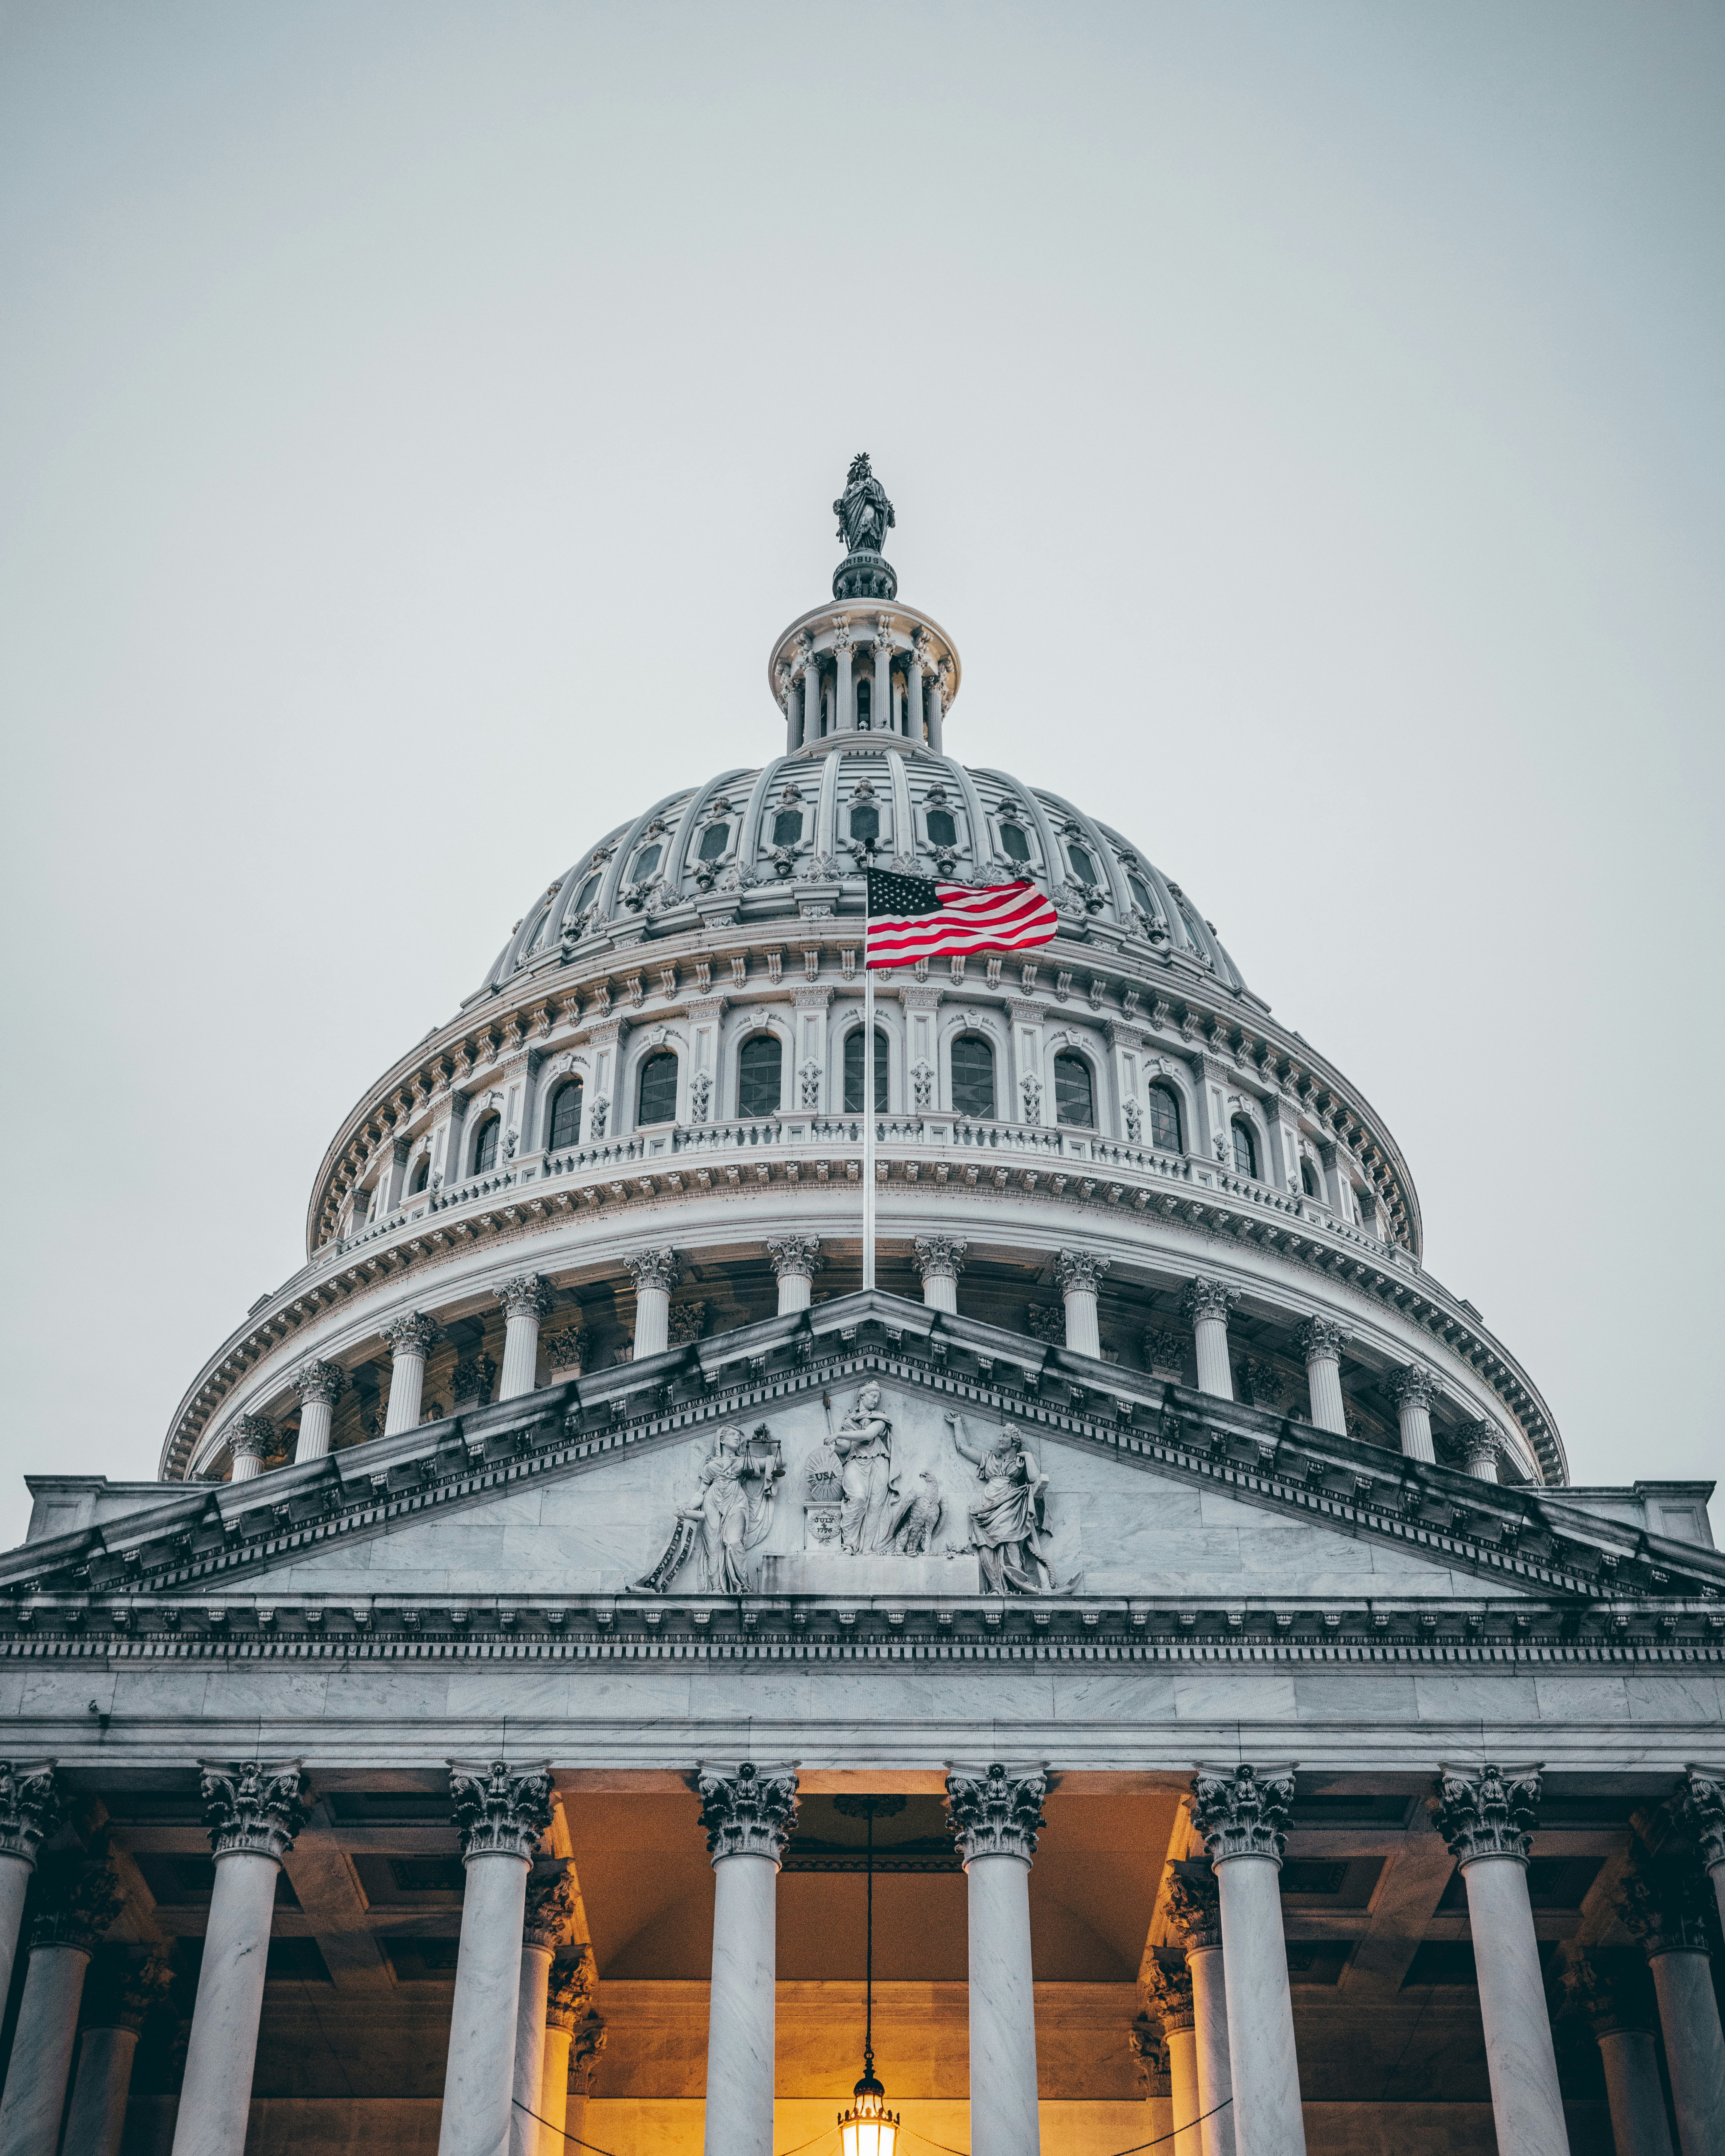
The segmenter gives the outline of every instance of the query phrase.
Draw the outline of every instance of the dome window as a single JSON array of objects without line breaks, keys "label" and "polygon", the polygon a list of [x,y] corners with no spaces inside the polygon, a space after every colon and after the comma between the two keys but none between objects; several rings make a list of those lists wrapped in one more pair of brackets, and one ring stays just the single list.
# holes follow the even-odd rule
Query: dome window
[{"label": "dome window", "polygon": [[870,845],[878,840],[880,833],[880,815],[878,808],[871,803],[858,803],[851,808],[850,814],[850,833],[853,841]]},{"label": "dome window", "polygon": [[1096,866],[1088,851],[1076,843],[1069,842],[1067,847],[1068,857],[1075,879],[1088,887],[1094,887],[1097,882]]},{"label": "dome window", "polygon": [[1003,822],[999,827],[999,834],[1003,850],[1009,860],[1019,864],[1028,864],[1031,858],[1031,851],[1027,834],[1021,826],[1014,823]]},{"label": "dome window", "polygon": [[1147,1096],[1150,1138],[1153,1147],[1176,1152],[1183,1151],[1180,1106],[1177,1095],[1170,1086],[1158,1082],[1149,1086]]},{"label": "dome window", "polygon": [[801,840],[803,819],[802,812],[798,808],[781,809],[775,816],[773,829],[773,844],[776,846],[793,846]]},{"label": "dome window", "polygon": [[955,1113],[973,1119],[993,1119],[996,1113],[994,1054],[990,1043],[977,1035],[962,1035],[952,1043],[951,1056],[952,1105]]},{"label": "dome window", "polygon": [[1090,1067],[1085,1057],[1073,1052],[1062,1052],[1055,1058],[1055,1088],[1057,1122],[1062,1126],[1086,1128],[1095,1127],[1093,1084]]},{"label": "dome window", "polygon": [[481,1122],[475,1136],[472,1173],[476,1175],[490,1173],[495,1167],[501,1128],[501,1118],[494,1113]]},{"label": "dome window", "polygon": [[[865,1036],[860,1026],[846,1035],[844,1051],[844,1112],[862,1113],[865,1094]],[[888,1042],[886,1034],[877,1028],[875,1036],[874,1057],[875,1113],[888,1113]]]},{"label": "dome window", "polygon": [[738,1113],[744,1117],[775,1114],[782,1102],[783,1048],[778,1038],[770,1034],[755,1034],[743,1042],[738,1060]]},{"label": "dome window", "polygon": [[571,1077],[560,1086],[552,1097],[547,1144],[551,1149],[557,1150],[576,1146],[580,1141],[584,1084],[580,1077]]},{"label": "dome window", "polygon": [[1233,1163],[1237,1173],[1256,1180],[1259,1174],[1255,1136],[1249,1124],[1242,1117],[1235,1117],[1231,1123]]},{"label": "dome window", "polygon": [[1158,911],[1148,889],[1138,877],[1129,875],[1127,879],[1129,892],[1134,903],[1144,915],[1147,922],[1153,924],[1158,917]]},{"label": "dome window", "polygon": [[870,731],[872,723],[871,709],[872,680],[865,676],[855,685],[856,731]]},{"label": "dome window", "polygon": [[711,863],[722,857],[729,844],[730,829],[728,824],[721,823],[710,825],[702,834],[697,850],[697,857],[702,863]]},{"label": "dome window", "polygon": [[1321,1200],[1322,1194],[1317,1177],[1310,1160],[1302,1158],[1301,1163],[1301,1173],[1302,1188],[1306,1196],[1314,1200]]},{"label": "dome window", "polygon": [[662,847],[656,843],[646,848],[636,857],[634,873],[634,881],[644,880],[656,871],[662,855]]},{"label": "dome window", "polygon": [[950,812],[943,809],[931,809],[927,815],[927,827],[930,845],[938,849],[956,848],[957,836],[955,819]]},{"label": "dome window", "polygon": [[638,1125],[642,1127],[676,1121],[679,1058],[674,1052],[661,1050],[649,1055],[641,1066],[638,1090]]},{"label": "dome window", "polygon": [[424,1192],[429,1181],[430,1159],[428,1154],[422,1157],[413,1170],[409,1186],[409,1196],[414,1196]]}]

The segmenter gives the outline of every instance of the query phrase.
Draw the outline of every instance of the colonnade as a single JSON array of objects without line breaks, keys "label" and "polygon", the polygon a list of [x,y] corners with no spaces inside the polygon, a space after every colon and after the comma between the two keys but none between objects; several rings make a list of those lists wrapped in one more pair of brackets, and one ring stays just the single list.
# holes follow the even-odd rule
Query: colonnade
[{"label": "colonnade", "polygon": [[[860,617],[847,613],[834,614],[832,643],[818,649],[814,632],[805,631],[778,664],[778,675],[781,706],[785,716],[787,755],[833,735],[865,732],[899,736],[943,754],[943,717],[954,694],[955,676],[950,659],[937,655],[931,641],[920,628],[901,644],[889,614],[882,613],[859,634]],[[870,708],[867,726],[860,726],[858,680],[867,680]],[[894,659],[904,661],[902,694],[894,691]],[[829,704],[823,726],[823,696]]]},{"label": "colonnade", "polygon": [[[1206,1860],[1179,1865],[1167,1902],[1183,1961],[1153,1964],[1146,1987],[1168,2047],[1176,2156],[1304,2156],[1305,2144],[1278,1876],[1294,1790],[1291,1765],[1199,1765],[1190,1803]],[[591,1988],[589,1958],[552,1979],[575,1898],[567,1868],[534,1869],[552,1812],[550,1768],[490,1763],[449,1768],[451,1809],[466,1869],[439,2156],[560,2156],[572,2040]],[[1678,2156],[1712,2156],[1725,2108],[1725,2040],[1712,1989],[1702,1902],[1708,1885],[1725,1908],[1725,1775],[1692,1768],[1671,1810],[1680,1831],[1661,1851],[1640,1847],[1619,1907],[1652,1974],[1640,1994],[1599,1957],[1573,1963],[1568,1979],[1599,2039],[1619,2156],[1673,2156],[1651,2031],[1657,2013],[1678,2127]],[[105,1852],[76,1851],[35,1925],[0,2118],[0,2156],[55,2156],[64,2119],[68,2156],[113,2156],[120,2143],[137,2028],[166,1975],[155,1964],[117,1965],[79,2037],[85,1973],[117,1913],[121,1892]],[[174,2133],[173,2156],[244,2156],[278,1871],[306,1814],[300,1763],[248,1762],[202,1768],[216,1875]],[[1441,1768],[1435,1783],[1436,1815],[1466,1883],[1497,2144],[1522,2156],[1568,2156],[1568,2145],[1527,1880],[1541,1770]],[[978,2156],[1036,2156],[1040,2146],[1029,1883],[1050,1778],[1045,1765],[993,1763],[947,1774],[947,1806],[968,1879],[971,2146]],[[771,2156],[773,2122],[776,1882],[798,1805],[793,1766],[705,1764],[696,1775],[716,1885],[705,2126],[706,2156]],[[0,1962],[13,1957],[28,1873],[61,1809],[50,1763],[0,1764]]]}]

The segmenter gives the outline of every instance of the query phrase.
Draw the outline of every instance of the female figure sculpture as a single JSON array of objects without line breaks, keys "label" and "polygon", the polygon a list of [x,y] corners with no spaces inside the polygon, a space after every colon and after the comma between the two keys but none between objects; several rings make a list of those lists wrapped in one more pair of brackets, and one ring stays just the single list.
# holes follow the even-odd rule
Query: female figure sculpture
[{"label": "female figure sculpture", "polygon": [[891,1547],[893,1486],[891,1462],[891,1422],[880,1413],[881,1393],[877,1383],[865,1383],[830,1440],[841,1464],[842,1500],[839,1514],[840,1547],[849,1553],[875,1553]]},{"label": "female figure sculpture", "polygon": [[968,1505],[972,1543],[980,1557],[985,1592],[1054,1592],[1056,1585],[1046,1551],[1045,1512],[1048,1480],[1019,1438],[1004,1427],[993,1442],[976,1445],[968,1441],[964,1422],[956,1413],[946,1414],[958,1454],[975,1466],[983,1491]]},{"label": "female figure sculpture", "polygon": [[[742,1428],[732,1424],[719,1430],[712,1452],[701,1466],[701,1493],[692,1504],[678,1508],[670,1543],[657,1564],[638,1585],[647,1592],[664,1594],[692,1553],[700,1553],[701,1592],[738,1594],[752,1590],[745,1564],[745,1553],[762,1541],[771,1526],[773,1484],[785,1471],[777,1455],[752,1453]],[[763,1424],[757,1435],[764,1440],[767,1434]]]}]

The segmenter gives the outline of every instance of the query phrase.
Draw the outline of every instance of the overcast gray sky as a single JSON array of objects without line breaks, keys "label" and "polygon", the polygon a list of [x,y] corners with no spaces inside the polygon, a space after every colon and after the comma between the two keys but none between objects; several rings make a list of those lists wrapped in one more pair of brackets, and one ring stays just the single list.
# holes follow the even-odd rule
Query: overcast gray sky
[{"label": "overcast gray sky", "polygon": [[897,504],[901,591],[951,629],[966,669],[947,746],[1106,813],[1200,900],[1258,991],[1361,1086],[1403,1142],[1423,1199],[1430,1264],[1522,1358],[1556,1410],[1578,1481],[1711,1474],[1720,1466],[1721,447],[1725,10],[1660,4],[976,6],[55,4],[0,10],[0,670],[8,724],[7,1423],[0,1543],[23,1533],[25,1471],[149,1476],[181,1391],[249,1304],[300,1262],[309,1183],[336,1123],[375,1075],[468,993],[528,899],[614,822],[673,784],[771,753],[781,730],[763,676],[774,634],[828,591],[834,495],[864,445]]}]

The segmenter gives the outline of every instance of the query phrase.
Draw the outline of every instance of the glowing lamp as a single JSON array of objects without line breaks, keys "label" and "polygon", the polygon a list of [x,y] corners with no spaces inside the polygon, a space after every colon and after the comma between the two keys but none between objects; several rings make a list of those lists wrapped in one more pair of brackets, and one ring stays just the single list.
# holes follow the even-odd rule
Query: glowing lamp
[{"label": "glowing lamp", "polygon": [[871,2053],[866,2056],[865,2076],[855,2084],[853,2105],[838,2116],[844,2156],[894,2156],[900,2123],[898,2115],[885,2109],[885,2089],[874,2073]]}]

